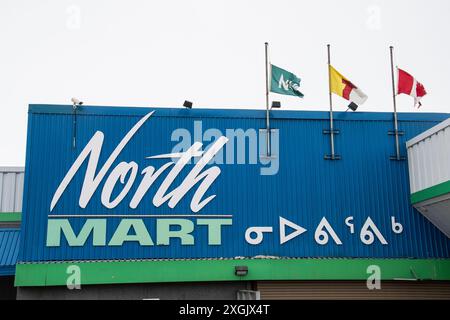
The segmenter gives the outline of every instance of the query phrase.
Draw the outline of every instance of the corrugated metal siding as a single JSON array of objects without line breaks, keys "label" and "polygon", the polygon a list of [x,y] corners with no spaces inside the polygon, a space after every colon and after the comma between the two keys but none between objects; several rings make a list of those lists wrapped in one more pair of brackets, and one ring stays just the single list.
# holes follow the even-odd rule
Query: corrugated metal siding
[{"label": "corrugated metal siding", "polygon": [[408,154],[411,194],[439,184],[450,180],[450,119],[414,139],[408,143]]},{"label": "corrugated metal siding", "polygon": [[20,229],[0,229],[0,275],[10,275],[14,274],[15,267],[17,260],[19,251],[20,235]]},{"label": "corrugated metal siding", "polygon": [[[100,108],[84,107],[77,119],[77,150],[72,150],[72,132],[73,118],[70,107],[46,107],[33,109],[29,114],[24,215],[22,223],[23,231],[21,261],[90,260],[111,259],[249,257],[260,255],[288,257],[340,257],[423,258],[450,257],[450,241],[409,204],[408,162],[390,161],[389,157],[394,154],[394,138],[387,133],[393,127],[392,114],[337,113],[335,126],[341,132],[336,138],[336,149],[342,160],[333,162],[323,160],[324,155],[329,154],[329,137],[321,132],[329,126],[327,112],[274,112],[271,125],[280,130],[281,151],[279,173],[274,176],[260,176],[260,165],[220,165],[222,173],[207,194],[217,194],[216,198],[202,210],[201,214],[233,214],[233,227],[225,227],[222,233],[223,246],[207,246],[206,230],[197,228],[195,233],[196,245],[182,246],[177,242],[170,246],[143,247],[133,243],[127,243],[121,247],[93,247],[90,243],[83,247],[69,247],[63,242],[61,248],[45,248],[47,220],[51,199],[57,187],[79,153],[97,130],[105,133],[104,145],[99,164],[103,164],[117,144],[142,116],[152,110],[157,111],[138,132],[116,161],[137,161],[140,171],[149,163],[159,168],[166,160],[148,161],[146,156],[168,153],[176,143],[170,141],[171,132],[179,127],[194,131],[194,120],[202,120],[203,129],[216,128],[224,132],[228,128],[256,129],[265,127],[264,111]],[[156,209],[151,202],[158,183],[149,192],[137,209],[131,211],[127,205],[137,187],[138,181],[119,207],[109,211],[100,204],[101,190],[97,190],[86,209],[78,207],[79,192],[84,176],[85,165],[69,186],[52,214],[178,214],[189,213],[190,196],[184,199],[172,211],[165,204]],[[432,127],[449,115],[400,114],[400,129],[406,132],[401,139],[401,154],[406,154],[405,141]],[[357,233],[369,215],[390,244],[362,245],[358,233],[350,234],[343,219],[353,215]],[[280,246],[278,235],[278,221],[279,215],[305,227],[309,232]],[[340,247],[331,242],[322,247],[314,241],[314,230],[325,215],[344,244]],[[274,230],[259,247],[245,243],[244,235],[246,228],[254,226],[273,226]],[[390,227],[391,215],[403,224],[404,232],[400,235],[394,234]],[[109,220],[108,240],[119,222],[116,217]],[[75,231],[79,232],[84,219],[71,219]],[[147,221],[152,238],[156,235],[154,221]]]},{"label": "corrugated metal siding", "polygon": [[20,167],[0,167],[0,213],[5,212],[11,213],[12,212],[22,212],[22,198],[23,194],[24,174],[24,168]]},{"label": "corrugated metal siding", "polygon": [[416,299],[421,300],[427,299],[434,300],[443,299],[447,300],[450,299],[450,282],[445,282],[431,281],[427,282],[421,281],[381,281],[381,290],[367,290],[366,282],[362,281],[262,281],[257,283],[257,290],[260,291],[262,300],[315,300],[319,299],[328,300],[375,300],[379,299],[388,300],[396,300],[401,299],[412,300]]}]

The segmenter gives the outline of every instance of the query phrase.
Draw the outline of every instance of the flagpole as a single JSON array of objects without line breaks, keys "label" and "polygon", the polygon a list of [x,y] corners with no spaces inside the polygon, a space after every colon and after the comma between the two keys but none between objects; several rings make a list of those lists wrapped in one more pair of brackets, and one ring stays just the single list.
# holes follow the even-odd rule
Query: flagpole
[{"label": "flagpole", "polygon": [[391,72],[392,80],[393,99],[394,113],[394,127],[395,133],[394,131],[395,136],[396,146],[396,160],[399,161],[401,160],[400,153],[399,139],[398,122],[397,110],[396,101],[396,92],[395,83],[394,62],[394,58],[393,53],[394,47],[390,45]]},{"label": "flagpole", "polygon": [[270,134],[269,103],[269,71],[268,50],[268,44],[269,43],[265,42],[265,67],[266,87],[266,153],[267,157],[270,157],[271,153],[270,138]]},{"label": "flagpole", "polygon": [[331,74],[330,69],[331,63],[331,59],[330,44],[327,45],[328,59],[328,65],[329,85],[329,96],[330,116],[330,134],[331,154],[331,160],[335,160],[335,153],[334,138],[334,134],[333,113],[333,101],[332,97],[331,80]]}]

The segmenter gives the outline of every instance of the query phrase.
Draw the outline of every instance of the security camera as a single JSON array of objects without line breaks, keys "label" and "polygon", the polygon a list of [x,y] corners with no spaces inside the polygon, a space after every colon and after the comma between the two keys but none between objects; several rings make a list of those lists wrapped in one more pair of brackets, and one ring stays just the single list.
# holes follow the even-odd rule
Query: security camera
[{"label": "security camera", "polygon": [[71,100],[74,106],[75,105],[79,106],[83,105],[83,102],[75,98],[71,98]]}]

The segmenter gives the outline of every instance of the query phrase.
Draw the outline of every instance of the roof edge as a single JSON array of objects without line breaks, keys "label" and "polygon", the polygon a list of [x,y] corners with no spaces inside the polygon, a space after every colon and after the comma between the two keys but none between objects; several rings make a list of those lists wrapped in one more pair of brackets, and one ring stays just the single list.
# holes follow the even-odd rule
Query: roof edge
[{"label": "roof edge", "polygon": [[[103,115],[142,116],[151,111],[157,111],[153,117],[217,118],[250,118],[265,119],[266,113],[265,108],[257,109],[225,109],[197,108],[193,109],[165,107],[130,107],[94,106],[82,105],[77,111],[77,115]],[[270,113],[273,120],[282,119],[326,120],[329,120],[329,111],[293,110],[271,110]],[[334,120],[348,120],[389,121],[393,121],[393,113],[389,112],[333,112]],[[450,113],[398,113],[398,117],[399,121],[427,121],[440,122],[450,118]],[[73,109],[71,105],[29,104],[29,113],[36,114],[73,114]]]},{"label": "roof edge", "polygon": [[409,148],[414,145],[419,143],[434,135],[441,131],[445,130],[446,128],[450,127],[450,118],[449,118],[419,135],[410,140],[406,142],[407,148]]},{"label": "roof edge", "polygon": [[16,166],[0,166],[0,173],[23,173],[24,171],[24,167]]}]

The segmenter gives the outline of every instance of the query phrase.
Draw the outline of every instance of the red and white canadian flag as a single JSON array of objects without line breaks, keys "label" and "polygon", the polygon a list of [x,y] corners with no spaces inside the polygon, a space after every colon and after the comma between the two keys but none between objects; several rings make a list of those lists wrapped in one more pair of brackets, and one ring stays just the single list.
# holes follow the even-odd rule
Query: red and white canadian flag
[{"label": "red and white canadian flag", "polygon": [[405,94],[409,95],[414,98],[415,107],[420,108],[422,104],[421,103],[421,98],[427,94],[427,93],[423,85],[419,82],[411,75],[405,71],[397,67],[398,71],[398,87],[397,94]]}]

